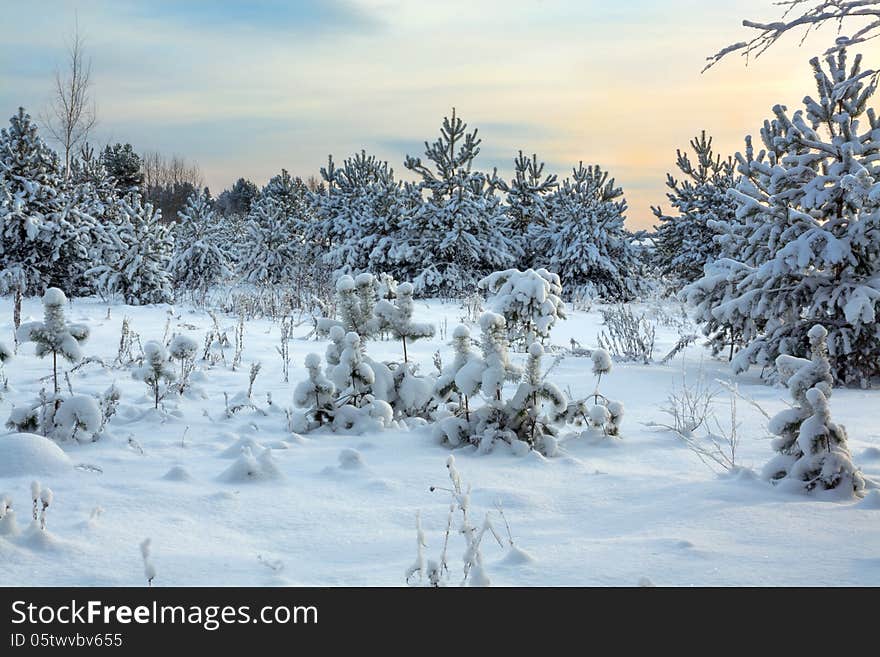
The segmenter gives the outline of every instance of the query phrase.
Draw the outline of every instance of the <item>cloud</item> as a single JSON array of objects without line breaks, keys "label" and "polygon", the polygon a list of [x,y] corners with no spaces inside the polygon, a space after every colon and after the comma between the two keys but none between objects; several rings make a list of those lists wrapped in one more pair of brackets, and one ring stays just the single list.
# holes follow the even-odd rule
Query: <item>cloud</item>
[{"label": "cloud", "polygon": [[360,6],[346,0],[250,0],[246,2],[225,0],[211,2],[188,0],[154,0],[148,3],[136,1],[123,3],[118,5],[129,20],[150,19],[157,22],[177,24],[187,29],[222,33],[234,39],[236,33],[249,32],[264,35],[294,35],[315,38],[335,31],[372,30],[381,27],[381,20]]}]

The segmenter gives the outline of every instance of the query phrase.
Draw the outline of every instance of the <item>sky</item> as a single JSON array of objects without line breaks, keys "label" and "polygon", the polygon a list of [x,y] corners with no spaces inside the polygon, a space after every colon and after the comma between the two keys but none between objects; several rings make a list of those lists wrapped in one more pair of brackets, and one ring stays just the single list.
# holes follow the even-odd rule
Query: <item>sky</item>
[{"label": "sky", "polygon": [[[650,206],[666,203],[666,173],[674,168],[675,152],[703,129],[713,136],[716,148],[726,156],[742,148],[744,135],[756,134],[776,103],[795,109],[814,88],[808,60],[834,43],[834,28],[817,31],[799,47],[800,35],[789,36],[749,66],[735,54],[701,75],[704,59],[726,45],[749,37],[741,19],[773,20],[780,16],[770,0],[617,0],[442,0],[255,0],[245,2],[179,0],[45,1],[0,0],[6,25],[0,47],[0,116],[9,117],[22,105],[36,118],[44,113],[76,21],[91,61],[98,120],[93,143],[131,142],[139,152],[156,151],[197,162],[215,195],[242,176],[263,184],[283,167],[300,176],[316,175],[331,153],[337,161],[363,148],[390,162],[399,178],[412,178],[402,165],[406,154],[422,156],[425,140],[433,141],[451,107],[483,138],[478,167],[509,175],[517,151],[534,152],[562,179],[580,161],[602,164],[623,188],[630,207],[626,223],[631,229],[648,228],[655,222]],[[880,66],[880,45],[873,42],[861,46],[867,65]]]}]

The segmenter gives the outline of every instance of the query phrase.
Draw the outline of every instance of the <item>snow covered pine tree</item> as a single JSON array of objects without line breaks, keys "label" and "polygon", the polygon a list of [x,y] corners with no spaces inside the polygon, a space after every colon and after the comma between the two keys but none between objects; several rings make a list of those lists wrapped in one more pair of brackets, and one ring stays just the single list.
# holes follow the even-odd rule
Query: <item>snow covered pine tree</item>
[{"label": "snow covered pine tree", "polygon": [[183,289],[198,291],[202,299],[210,287],[232,276],[228,255],[220,240],[215,213],[203,191],[197,191],[188,198],[184,209],[179,212],[180,221],[175,227],[175,253],[170,263],[170,267],[174,282]]},{"label": "snow covered pine tree", "polygon": [[817,57],[811,61],[819,97],[805,97],[805,109],[790,116],[783,106],[774,107],[775,118],[766,122],[760,134],[766,150],[755,154],[749,139],[745,152],[736,155],[742,179],[733,194],[740,224],[730,231],[738,255],[707,266],[706,275],[684,291],[691,301],[708,310],[714,323],[738,330],[745,346],[734,359],[735,370],[742,371],[751,363],[771,366],[779,354],[803,355],[810,352],[809,331],[817,322],[827,329],[831,373],[838,383],[866,385],[880,373],[880,324],[877,319],[880,301],[880,169],[876,163],[880,152],[880,122],[866,104],[877,88],[878,71],[862,70],[860,55],[849,66],[845,49],[826,57],[827,74]]},{"label": "snow covered pine tree", "polygon": [[678,179],[667,173],[667,198],[678,215],[666,215],[659,206],[651,208],[659,222],[654,235],[656,263],[660,272],[671,279],[672,288],[676,289],[701,277],[704,265],[715,260],[722,247],[715,241],[717,221],[730,222],[734,216],[734,205],[727,195],[728,190],[734,186],[736,181],[732,158],[723,159],[712,151],[712,138],[703,131],[689,143],[696,156],[696,161],[692,162],[688,153],[678,150],[676,163],[684,178]]},{"label": "snow covered pine tree", "polygon": [[808,332],[811,348],[810,360],[784,355],[777,356],[777,368],[789,387],[795,405],[782,411],[772,418],[769,424],[770,431],[779,437],[773,441],[773,447],[779,454],[767,464],[763,473],[772,481],[787,485],[794,490],[834,490],[837,495],[847,498],[862,495],[865,488],[864,478],[852,463],[844,427],[831,421],[828,400],[832,392],[832,379],[826,344],[827,330],[817,323]]},{"label": "snow covered pine tree", "polygon": [[173,251],[173,237],[168,226],[162,223],[160,212],[154,210],[150,203],[142,204],[140,194],[133,193],[120,200],[114,224],[106,230],[109,240],[103,249],[102,263],[89,271],[96,277],[96,283],[103,292],[110,294],[119,293],[126,304],[135,305],[172,302],[173,294],[169,265]]},{"label": "snow covered pine tree", "polygon": [[541,251],[544,255],[543,264],[559,275],[565,292],[569,295],[597,296],[610,301],[629,301],[640,292],[640,269],[637,254],[632,244],[633,236],[624,228],[624,214],[627,208],[622,189],[597,165],[585,168],[581,162],[550,199],[552,222],[540,233]]},{"label": "snow covered pine tree", "polygon": [[[419,158],[407,156],[405,166],[421,178],[418,185],[405,188],[400,228],[394,235],[381,240],[373,254],[374,265],[380,267],[386,262],[393,264],[392,271],[398,279],[412,280],[417,294],[450,296],[472,288],[481,277],[491,272],[512,266],[520,257],[518,246],[508,232],[504,210],[495,191],[499,185],[495,176],[473,170],[474,160],[480,152],[477,131],[467,132],[467,126],[452,110],[452,116],[444,118],[440,137],[432,144],[425,143],[425,158],[434,165],[435,172]],[[422,201],[422,192],[428,196]]]}]

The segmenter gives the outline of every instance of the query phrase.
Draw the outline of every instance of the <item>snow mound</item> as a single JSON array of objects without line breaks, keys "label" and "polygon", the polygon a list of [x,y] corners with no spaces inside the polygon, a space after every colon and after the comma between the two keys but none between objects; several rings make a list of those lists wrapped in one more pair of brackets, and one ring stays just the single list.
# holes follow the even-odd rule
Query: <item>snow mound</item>
[{"label": "snow mound", "polygon": [[858,503],[858,508],[875,509],[880,509],[880,490],[872,490],[866,495],[862,501]]},{"label": "snow mound", "polygon": [[37,475],[44,476],[64,473],[72,468],[72,464],[68,456],[53,441],[38,435],[26,433],[14,433],[6,436],[0,436],[0,477],[29,476]]},{"label": "snow mound", "polygon": [[182,482],[189,482],[193,480],[192,475],[183,466],[175,465],[163,475],[162,479],[167,481]]},{"label": "snow mound", "polygon": [[652,580],[648,577],[641,577],[638,581],[638,587],[654,587],[656,586]]},{"label": "snow mound", "polygon": [[880,459],[880,448],[874,447],[868,447],[862,452],[861,457],[862,460],[867,460]]},{"label": "snow mound", "polygon": [[534,557],[524,550],[514,545],[509,548],[505,556],[501,559],[500,563],[504,565],[515,566],[530,564],[536,561]]},{"label": "snow mound", "polygon": [[339,463],[339,467],[343,469],[360,469],[365,467],[365,462],[360,452],[354,449],[348,448],[341,450],[338,457]]},{"label": "snow mound", "polygon": [[250,448],[245,447],[236,461],[219,476],[220,480],[229,483],[237,483],[277,479],[283,477],[276,465],[270,449],[263,449],[256,457]]},{"label": "snow mound", "polygon": [[224,458],[238,458],[244,450],[248,450],[254,453],[260,453],[264,450],[264,446],[252,438],[248,437],[243,437],[222,452],[221,455]]}]

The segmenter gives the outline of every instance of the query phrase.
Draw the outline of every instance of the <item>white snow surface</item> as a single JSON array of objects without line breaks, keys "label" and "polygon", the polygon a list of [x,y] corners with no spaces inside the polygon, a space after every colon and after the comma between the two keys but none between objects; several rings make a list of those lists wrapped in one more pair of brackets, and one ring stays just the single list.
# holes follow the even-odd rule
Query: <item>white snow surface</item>
[{"label": "white snow surface", "polygon": [[[13,433],[5,435],[0,435],[0,489],[4,488],[3,483],[5,478],[52,475],[62,475],[72,470],[73,466],[69,457],[58,445],[51,440],[42,436],[26,433]],[[27,488],[22,488],[20,497],[23,501],[27,496]]]},{"label": "white snow surface", "polygon": [[[197,362],[197,393],[167,397],[157,412],[146,388],[125,369],[112,368],[124,315],[144,341],[162,339],[168,305],[112,307],[93,299],[76,299],[64,309],[70,320],[91,327],[83,355],[101,357],[107,368],[93,362],[69,375],[75,394],[99,394],[115,381],[121,392],[120,408],[98,443],[61,443],[25,434],[0,435],[0,498],[9,497],[23,532],[31,513],[30,483],[35,477],[54,492],[46,541],[0,534],[0,586],[146,585],[141,543],[149,536],[149,569],[157,575],[153,585],[404,585],[404,573],[416,557],[416,513],[420,511],[427,560],[439,558],[449,505],[448,494],[428,488],[448,485],[446,462],[451,450],[434,442],[430,426],[395,423],[385,431],[353,436],[344,432],[295,435],[287,429],[284,408],[292,408],[293,388],[307,376],[302,362],[310,351],[322,353],[329,341],[304,340],[310,323],[299,326],[291,343],[290,383],[283,383],[278,345],[280,326],[266,319],[246,322],[242,368]],[[715,474],[671,434],[646,428],[643,423],[665,420],[659,408],[683,371],[694,382],[701,366],[706,381],[732,378],[729,367],[694,344],[667,366],[619,363],[601,381],[602,393],[627,407],[619,439],[589,440],[575,427],[561,433],[555,458],[499,447],[486,455],[469,446],[453,452],[476,519],[491,511],[494,527],[507,536],[494,505],[501,503],[516,547],[484,542],[484,571],[494,585],[880,585],[880,498],[874,489],[862,500],[835,502],[780,490],[756,475],[773,455],[764,417],[748,403],[739,402],[741,471]],[[835,389],[831,402],[833,419],[848,428],[850,452],[868,479],[880,480],[880,426],[876,417],[879,390]],[[10,387],[0,397],[0,419],[37,396],[49,364],[22,348],[5,367]],[[544,367],[552,361],[553,345],[566,346],[572,338],[593,349],[602,321],[597,306],[589,313],[572,311],[553,330]],[[588,397],[596,387],[591,358],[568,356],[555,366],[548,380],[577,397]],[[787,390],[762,383],[754,368],[736,378],[740,391],[760,404],[771,416],[786,407]],[[437,336],[408,345],[410,358],[426,374],[438,349],[445,365],[453,360],[450,331],[446,342]],[[205,311],[176,305],[171,327],[200,341],[212,324]],[[419,320],[454,327],[462,313],[457,302],[415,301]],[[249,363],[263,363],[251,397],[265,414],[246,409],[226,418],[223,392],[231,398],[247,390]],[[399,341],[366,341],[368,357],[378,361],[399,360]],[[12,344],[11,299],[0,299],[0,341]],[[452,583],[460,580],[463,539],[453,535],[449,551]],[[676,330],[658,325],[657,354],[665,353],[679,338]],[[42,317],[40,299],[25,299],[23,321]],[[231,336],[237,318],[220,316]],[[503,394],[509,399],[517,384],[506,383]],[[266,567],[266,561],[283,563],[281,572]],[[728,420],[727,406],[718,407],[719,419]],[[522,365],[524,354],[513,354],[513,364]]]}]

